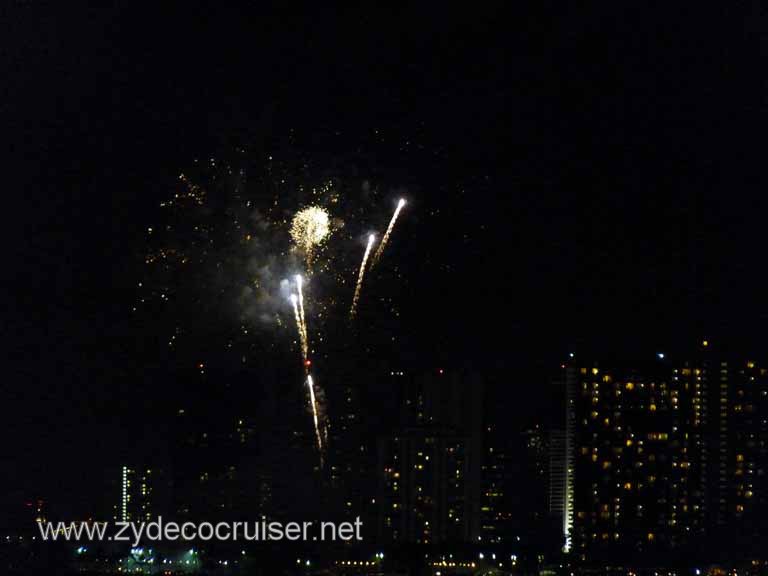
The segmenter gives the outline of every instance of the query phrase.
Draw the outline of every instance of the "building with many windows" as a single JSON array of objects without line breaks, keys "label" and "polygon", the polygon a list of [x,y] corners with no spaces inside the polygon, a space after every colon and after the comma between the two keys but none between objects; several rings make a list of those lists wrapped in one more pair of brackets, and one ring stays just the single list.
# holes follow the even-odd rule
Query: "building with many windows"
[{"label": "building with many windows", "polygon": [[378,451],[379,495],[379,533],[382,542],[408,542],[426,544],[444,542],[474,542],[481,539],[482,466],[483,446],[483,386],[479,380],[458,374],[445,374],[440,371],[435,374],[404,381],[400,390],[401,416],[400,424],[395,430],[379,439]]},{"label": "building with many windows", "polygon": [[141,522],[153,520],[154,509],[153,505],[155,481],[153,477],[153,469],[144,467],[134,467],[125,465],[120,468],[120,499],[115,511],[115,520],[126,522]]},{"label": "building with many windows", "polygon": [[565,546],[584,561],[602,561],[675,554],[675,550],[713,534],[759,533],[759,518],[765,513],[768,436],[768,370],[749,360],[736,360],[713,352],[706,341],[691,359],[678,362],[668,360],[661,354],[639,368],[608,367],[595,362],[570,362],[563,366],[561,379],[565,386],[567,407],[564,431],[553,432],[551,477],[550,501],[554,511],[562,516]]},{"label": "building with many windows", "polygon": [[497,426],[487,422],[485,429],[485,436],[483,444],[484,452],[482,467],[481,535],[483,542],[491,544],[502,544],[512,539],[512,515],[509,504],[508,489],[512,483],[509,475],[513,473],[506,444]]}]

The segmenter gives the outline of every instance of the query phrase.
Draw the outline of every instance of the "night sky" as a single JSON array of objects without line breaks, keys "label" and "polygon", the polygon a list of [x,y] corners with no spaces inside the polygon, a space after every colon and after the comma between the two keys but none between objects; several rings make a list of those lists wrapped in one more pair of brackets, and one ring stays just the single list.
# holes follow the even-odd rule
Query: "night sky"
[{"label": "night sky", "polygon": [[[140,417],[141,404],[127,405],[136,373],[130,312],[147,223],[179,173],[196,158],[225,155],[242,146],[254,157],[275,153],[375,177],[406,190],[413,205],[396,254],[407,281],[399,293],[405,361],[419,369],[445,364],[470,368],[509,382],[510,398],[546,382],[546,373],[573,348],[639,356],[663,349],[687,352],[703,337],[764,354],[768,310],[764,247],[766,200],[765,137],[768,132],[766,18],[756,2],[709,8],[660,7],[642,11],[583,7],[474,7],[468,12],[429,7],[394,9],[387,4],[335,11],[326,6],[280,13],[252,4],[247,8],[134,6],[126,3],[79,9],[54,3],[12,2],[0,8],[0,130],[4,224],[3,364],[0,403],[4,432],[2,493],[8,502],[37,493],[74,501],[85,499],[76,483],[97,487],[104,456]],[[547,397],[536,398],[545,413]]]}]

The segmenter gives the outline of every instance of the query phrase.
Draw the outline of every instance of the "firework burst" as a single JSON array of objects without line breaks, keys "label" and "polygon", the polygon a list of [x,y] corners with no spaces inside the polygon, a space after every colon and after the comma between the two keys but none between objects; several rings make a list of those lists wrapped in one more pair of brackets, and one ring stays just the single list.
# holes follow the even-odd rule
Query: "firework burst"
[{"label": "firework burst", "polygon": [[293,218],[290,230],[291,237],[296,247],[301,250],[304,256],[308,272],[311,271],[313,259],[316,253],[327,239],[331,232],[329,215],[326,210],[318,206],[311,206],[298,211]]},{"label": "firework burst", "polygon": [[[159,343],[177,356],[194,355],[196,367],[209,346],[199,347],[200,338],[185,338],[191,333],[220,335],[224,351],[239,363],[247,364],[253,356],[282,348],[280,335],[294,335],[291,324],[296,324],[304,383],[308,390],[308,408],[322,464],[328,443],[329,422],[325,410],[325,392],[309,373],[314,359],[327,358],[335,343],[330,338],[348,315],[355,316],[367,270],[382,254],[405,202],[401,199],[374,255],[375,236],[369,235],[362,263],[357,252],[349,249],[361,232],[377,219],[378,192],[367,184],[355,191],[343,187],[343,180],[314,180],[301,170],[283,169],[278,163],[258,164],[254,178],[246,178],[246,171],[212,158],[181,175],[169,200],[160,203],[160,212],[147,229],[146,276],[138,285],[138,296],[133,309],[154,320]],[[355,278],[351,310],[344,307]],[[309,323],[312,327],[314,349],[310,347]]]}]

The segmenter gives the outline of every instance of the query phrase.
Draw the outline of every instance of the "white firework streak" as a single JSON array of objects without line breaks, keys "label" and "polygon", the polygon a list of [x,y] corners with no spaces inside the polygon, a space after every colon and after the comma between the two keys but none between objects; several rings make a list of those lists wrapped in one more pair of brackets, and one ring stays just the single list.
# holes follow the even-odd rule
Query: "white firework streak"
[{"label": "white firework streak", "polygon": [[294,313],[295,318],[300,339],[302,356],[303,364],[306,365],[308,350],[305,337],[300,314],[297,302],[298,298],[295,294],[291,294],[290,299],[293,307]]},{"label": "white firework streak", "polygon": [[400,212],[407,202],[402,197],[399,201],[380,244],[379,245],[374,255],[372,263],[372,267],[376,265],[382,254],[388,242]]},{"label": "white firework streak", "polygon": [[358,303],[360,296],[363,281],[367,262],[375,239],[375,235],[370,233],[367,246],[361,264],[355,289],[353,300],[350,311],[350,319],[355,316]]},{"label": "white firework streak", "polygon": [[302,350],[305,363],[309,354],[309,347],[307,326],[305,317],[303,291],[303,279],[301,275],[296,275],[296,281],[298,292],[298,307],[300,322],[299,328],[301,333],[302,341]]},{"label": "white firework streak", "polygon": [[314,389],[314,383],[311,375],[307,375],[307,384],[309,389],[311,406],[312,408],[313,418],[317,442],[321,460],[321,467],[323,463],[323,443],[320,428],[317,405]]}]

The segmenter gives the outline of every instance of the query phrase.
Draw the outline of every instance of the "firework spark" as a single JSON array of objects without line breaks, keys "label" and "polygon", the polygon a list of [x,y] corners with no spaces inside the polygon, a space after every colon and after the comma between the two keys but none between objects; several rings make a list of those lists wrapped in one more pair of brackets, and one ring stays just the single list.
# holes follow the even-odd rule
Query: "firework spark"
[{"label": "firework spark", "polygon": [[400,212],[406,203],[405,199],[401,198],[398,203],[384,235],[374,255],[372,262],[372,266],[375,266],[380,258],[388,242]]},{"label": "firework spark", "polygon": [[317,402],[314,389],[314,384],[312,376],[308,374],[307,377],[307,385],[309,390],[311,407],[312,409],[315,432],[321,460],[321,468],[323,464],[323,444],[320,427]]},{"label": "firework spark", "polygon": [[311,206],[301,210],[295,214],[291,224],[290,233],[295,244],[304,254],[308,269],[311,268],[313,258],[316,252],[330,235],[330,220],[328,212],[324,209],[318,206]]},{"label": "firework spark", "polygon": [[367,246],[363,257],[359,271],[352,304],[350,311],[350,319],[355,316],[358,303],[360,296],[363,281],[367,262],[375,239],[375,235],[370,233],[368,240]]}]

